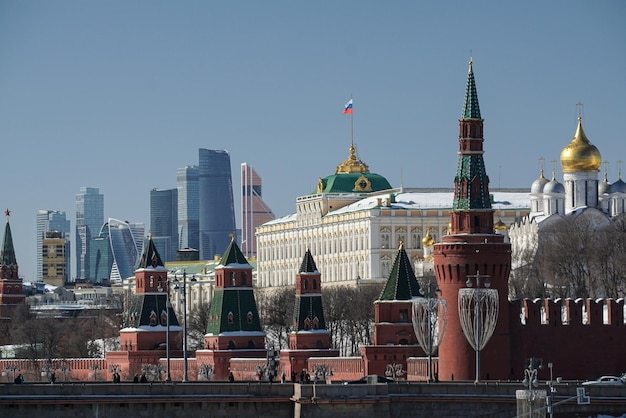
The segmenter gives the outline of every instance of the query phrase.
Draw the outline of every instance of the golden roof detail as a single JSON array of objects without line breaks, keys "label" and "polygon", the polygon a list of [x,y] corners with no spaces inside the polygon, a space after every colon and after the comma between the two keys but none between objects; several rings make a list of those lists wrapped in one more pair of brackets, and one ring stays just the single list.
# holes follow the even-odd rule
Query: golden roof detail
[{"label": "golden roof detail", "polygon": [[570,143],[562,150],[560,157],[563,172],[590,171],[598,172],[602,161],[599,150],[593,145],[590,142],[586,136],[582,127],[582,119],[579,115],[578,120],[578,126],[574,137]]},{"label": "golden roof detail", "polygon": [[345,161],[338,165],[336,170],[336,174],[345,173],[369,173],[369,167],[356,157],[356,150],[353,143],[351,143],[349,151],[349,157]]}]

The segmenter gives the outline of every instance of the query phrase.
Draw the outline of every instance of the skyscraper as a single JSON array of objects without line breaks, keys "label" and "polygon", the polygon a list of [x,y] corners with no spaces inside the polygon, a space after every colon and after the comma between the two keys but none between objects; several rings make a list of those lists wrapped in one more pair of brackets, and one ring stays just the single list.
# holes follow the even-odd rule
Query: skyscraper
[{"label": "skyscraper", "polygon": [[241,202],[242,226],[242,239],[241,250],[246,257],[256,256],[256,240],[255,233],[256,227],[275,218],[275,216],[271,210],[262,199],[262,182],[260,177],[251,166],[246,163],[241,163],[241,170],[242,198]]},{"label": "skyscraper", "polygon": [[174,261],[178,247],[178,235],[177,231],[178,225],[178,193],[177,189],[154,189],[150,191],[150,228],[152,239],[163,261],[166,262]]},{"label": "skyscraper", "polygon": [[199,221],[200,243],[200,259],[211,259],[216,255],[222,254],[230,244],[231,240],[230,234],[236,233],[230,158],[229,152],[222,150],[217,150],[199,149]]},{"label": "skyscraper", "polygon": [[109,218],[107,224],[108,224],[109,236],[113,258],[113,263],[110,277],[111,281],[122,280],[134,275],[134,271],[138,267],[143,247],[143,240],[145,229],[144,223],[131,223]]},{"label": "skyscraper", "polygon": [[71,276],[70,271],[70,221],[66,219],[66,212],[46,210],[40,210],[37,212],[36,225],[36,256],[37,264],[36,281],[43,281],[43,242],[47,232],[56,231],[62,234],[62,238],[65,239],[65,246],[64,250],[66,271],[65,269],[65,282],[69,281]]},{"label": "skyscraper", "polygon": [[104,281],[109,281],[111,277],[111,273],[114,260],[109,235],[108,223],[103,225],[98,236],[98,237],[90,239],[90,270],[89,277],[96,283],[101,283]]},{"label": "skyscraper", "polygon": [[199,170],[198,166],[186,166],[177,170],[178,208],[178,249],[189,248],[199,250]]},{"label": "skyscraper", "polygon": [[90,270],[89,265],[89,257],[90,253],[89,248],[90,240],[98,236],[100,229],[104,223],[104,196],[100,194],[98,188],[88,187],[80,187],[80,193],[76,195],[76,278],[88,278]]}]

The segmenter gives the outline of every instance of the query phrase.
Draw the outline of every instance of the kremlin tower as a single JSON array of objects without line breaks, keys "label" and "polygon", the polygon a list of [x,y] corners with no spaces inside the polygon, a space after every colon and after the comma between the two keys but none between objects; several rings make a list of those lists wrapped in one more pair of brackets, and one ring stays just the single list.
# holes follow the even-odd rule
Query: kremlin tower
[{"label": "kremlin tower", "polygon": [[6,218],[6,222],[4,235],[4,239],[0,255],[0,317],[9,316],[11,309],[17,306],[25,304],[25,297],[23,293],[23,286],[22,281],[19,277],[18,272],[18,265],[16,259],[9,220],[10,212],[7,208],[5,212]]},{"label": "kremlin tower", "polygon": [[120,366],[121,370],[127,370],[129,379],[134,374],[140,372],[143,364],[159,364],[159,360],[166,356],[168,343],[172,356],[181,356],[180,343],[182,331],[175,314],[168,300],[168,282],[167,271],[150,235],[145,250],[142,255],[139,266],[135,273],[135,293],[128,302],[128,308],[125,313],[124,325],[120,332],[120,351],[105,353],[108,364],[114,363]]},{"label": "kremlin tower", "polygon": [[451,234],[442,237],[442,242],[435,244],[433,249],[435,272],[440,290],[450,306],[446,334],[439,347],[439,379],[444,380],[473,380],[476,375],[475,352],[468,342],[461,326],[461,319],[457,309],[460,289],[465,289],[467,279],[479,275],[483,279],[489,278],[492,289],[497,289],[499,296],[499,313],[494,333],[481,353],[480,379],[507,379],[512,375],[509,332],[508,279],[511,267],[511,246],[504,242],[504,236],[494,232],[494,212],[489,191],[489,179],[486,173],[483,157],[483,121],[480,112],[472,64],[470,59],[463,113],[459,121],[459,161],[454,183],[454,198],[451,216]]}]

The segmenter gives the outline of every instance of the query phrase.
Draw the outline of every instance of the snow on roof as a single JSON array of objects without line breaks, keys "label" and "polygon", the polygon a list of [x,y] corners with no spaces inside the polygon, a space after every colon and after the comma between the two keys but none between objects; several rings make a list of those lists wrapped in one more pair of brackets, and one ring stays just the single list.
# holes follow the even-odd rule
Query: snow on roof
[{"label": "snow on roof", "polygon": [[[415,210],[436,209],[448,210],[452,209],[454,194],[453,192],[403,192],[395,194],[391,193],[395,201],[389,203],[388,208],[393,209]],[[492,208],[496,210],[530,209],[530,192],[490,192],[493,197]],[[368,210],[378,207],[380,199],[388,199],[391,194],[379,194],[365,198],[334,211],[329,212],[326,216],[349,213],[364,210]],[[285,223],[297,220],[297,214],[295,213],[274,220],[263,224],[268,225]]]}]

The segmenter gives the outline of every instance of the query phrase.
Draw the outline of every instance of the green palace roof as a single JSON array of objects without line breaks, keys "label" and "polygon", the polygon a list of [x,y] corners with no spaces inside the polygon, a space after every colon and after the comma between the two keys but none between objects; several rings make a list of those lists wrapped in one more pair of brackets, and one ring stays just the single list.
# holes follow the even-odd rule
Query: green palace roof
[{"label": "green palace roof", "polygon": [[312,194],[325,194],[334,193],[338,194],[345,193],[367,193],[388,190],[392,188],[387,179],[378,174],[370,173],[369,167],[356,156],[356,150],[354,144],[351,144],[348,158],[338,166],[335,174],[319,179],[317,187]]}]

